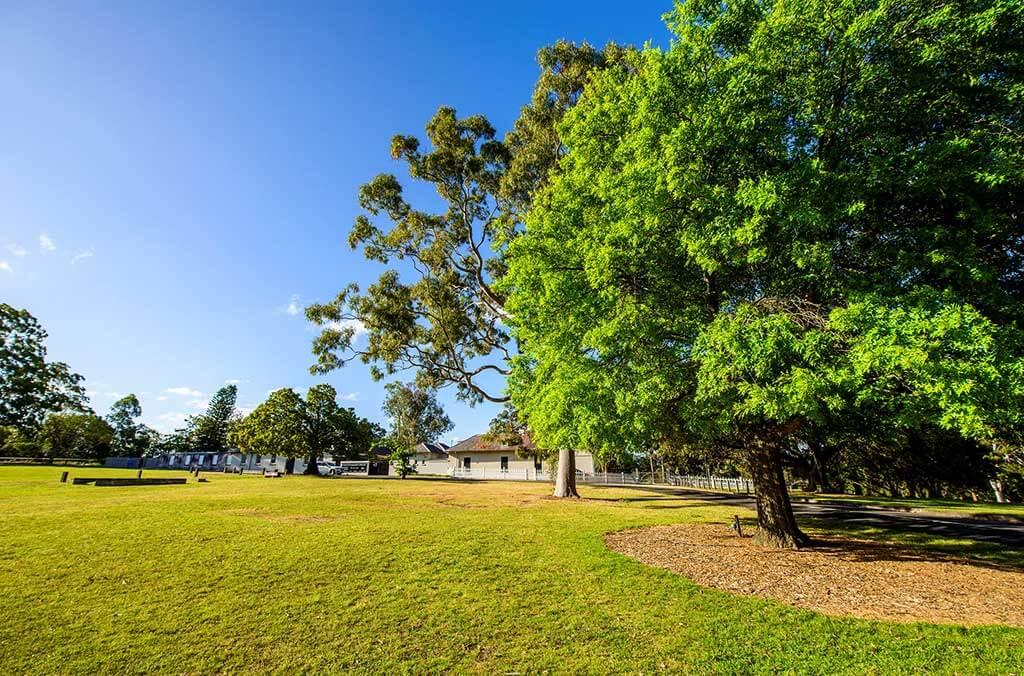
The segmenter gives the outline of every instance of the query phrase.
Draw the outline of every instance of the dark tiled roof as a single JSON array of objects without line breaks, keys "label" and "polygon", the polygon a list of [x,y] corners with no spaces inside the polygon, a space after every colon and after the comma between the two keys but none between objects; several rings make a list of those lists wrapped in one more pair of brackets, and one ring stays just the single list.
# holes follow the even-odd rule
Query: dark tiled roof
[{"label": "dark tiled roof", "polygon": [[513,452],[520,451],[531,451],[537,449],[528,435],[523,437],[523,444],[519,446],[512,446],[499,443],[489,439],[484,433],[472,436],[448,449],[449,453],[465,452],[470,451],[483,452],[492,451],[496,452],[501,451]]},{"label": "dark tiled roof", "polygon": [[416,450],[419,451],[425,451],[433,454],[444,455],[447,453],[449,446],[441,442],[422,442],[417,445]]}]

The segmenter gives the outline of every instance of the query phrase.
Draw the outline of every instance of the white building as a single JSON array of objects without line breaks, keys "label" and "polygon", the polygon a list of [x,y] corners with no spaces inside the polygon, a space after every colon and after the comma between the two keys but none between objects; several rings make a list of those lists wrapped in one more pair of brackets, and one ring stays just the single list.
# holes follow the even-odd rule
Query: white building
[{"label": "white building", "polygon": [[415,448],[413,463],[414,468],[418,474],[437,475],[446,475],[451,473],[452,464],[449,460],[449,446],[441,442],[420,442]]},{"label": "white building", "polygon": [[[485,435],[475,435],[447,449],[450,475],[471,478],[489,478],[530,480],[550,478],[553,469],[548,460],[543,459],[537,448],[528,437],[524,437],[523,444],[516,446],[510,446],[491,440]],[[594,470],[593,454],[578,451],[575,455],[577,474],[592,474]]]}]

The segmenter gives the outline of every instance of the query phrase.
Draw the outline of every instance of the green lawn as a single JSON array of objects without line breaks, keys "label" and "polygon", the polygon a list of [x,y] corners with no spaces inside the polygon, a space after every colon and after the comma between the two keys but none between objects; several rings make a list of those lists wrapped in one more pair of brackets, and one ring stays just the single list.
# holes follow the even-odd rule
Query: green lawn
[{"label": "green lawn", "polygon": [[[0,468],[0,673],[61,672],[363,671],[368,672],[672,672],[1021,673],[1024,669],[1024,630],[882,623],[829,617],[699,587],[674,574],[654,569],[604,549],[602,533],[638,525],[706,521],[726,522],[735,510],[626,489],[582,488],[587,501],[549,501],[547,485],[509,483],[242,477],[209,475],[210,483],[162,487],[105,488],[57,484],[60,468]],[[84,476],[103,470],[71,470]]]}]

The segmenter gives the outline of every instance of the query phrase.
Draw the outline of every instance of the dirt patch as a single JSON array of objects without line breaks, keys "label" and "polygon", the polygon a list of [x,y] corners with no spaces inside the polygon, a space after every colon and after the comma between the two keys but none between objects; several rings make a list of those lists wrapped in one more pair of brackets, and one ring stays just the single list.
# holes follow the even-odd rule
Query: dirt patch
[{"label": "dirt patch", "polygon": [[817,538],[814,547],[799,551],[781,550],[763,545],[749,537],[739,538],[723,525],[680,525],[636,529],[609,534],[604,538],[608,547],[645,563],[677,572],[702,585],[744,595],[758,596],[831,615],[904,622],[919,621],[965,625],[1005,624],[1024,628],[1024,572],[876,542],[835,538]]}]

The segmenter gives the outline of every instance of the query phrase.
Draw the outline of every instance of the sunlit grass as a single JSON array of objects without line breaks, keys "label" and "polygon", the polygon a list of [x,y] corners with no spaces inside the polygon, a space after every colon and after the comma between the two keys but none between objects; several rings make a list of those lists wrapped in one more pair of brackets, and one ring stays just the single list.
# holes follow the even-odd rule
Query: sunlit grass
[{"label": "sunlit grass", "polygon": [[[678,576],[608,551],[601,538],[605,532],[648,524],[729,521],[736,509],[627,489],[582,487],[583,502],[546,499],[548,485],[522,483],[241,477],[210,474],[209,483],[180,486],[115,488],[58,484],[59,468],[0,468],[0,589],[0,672],[210,672],[214,671],[517,672],[830,672],[865,673],[919,672],[1002,673],[1024,670],[1024,630],[878,623],[829,617],[699,587]],[[129,471],[72,469],[72,475],[133,474]]]}]

